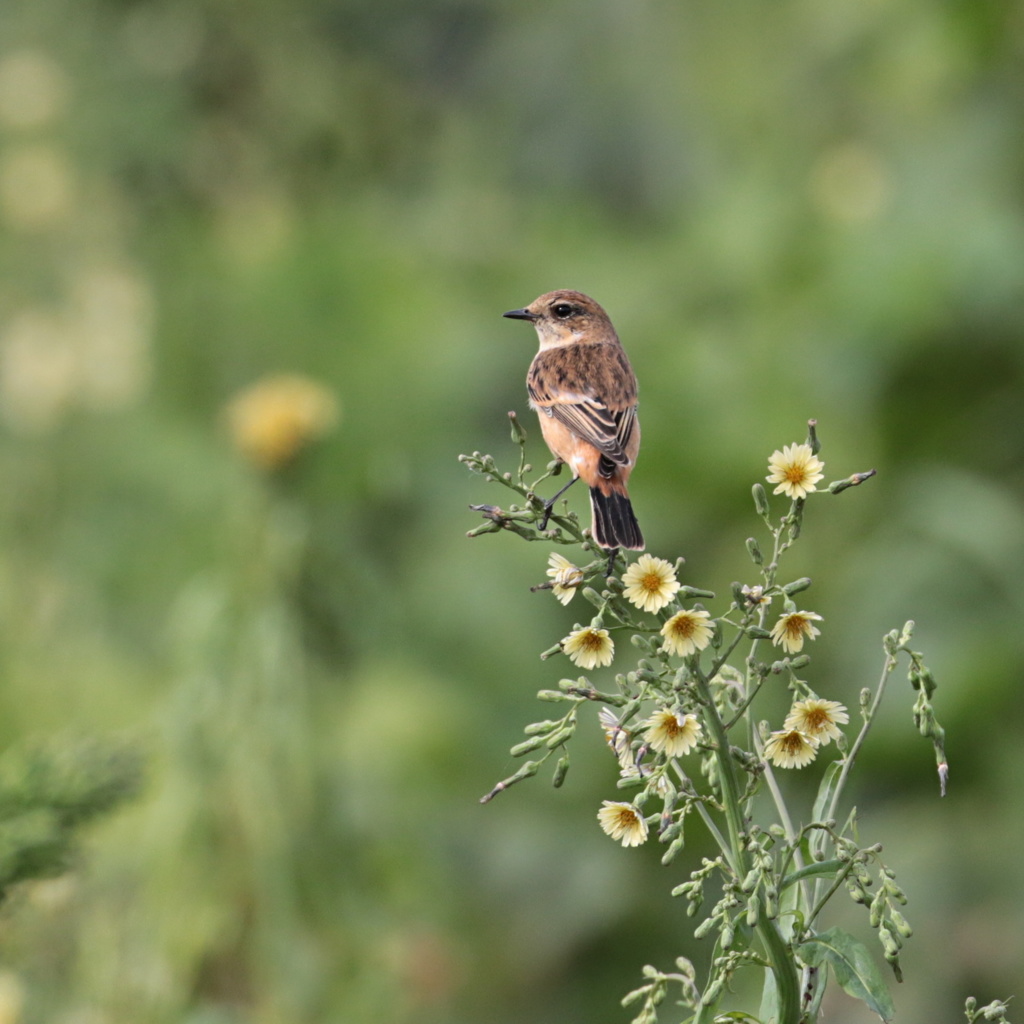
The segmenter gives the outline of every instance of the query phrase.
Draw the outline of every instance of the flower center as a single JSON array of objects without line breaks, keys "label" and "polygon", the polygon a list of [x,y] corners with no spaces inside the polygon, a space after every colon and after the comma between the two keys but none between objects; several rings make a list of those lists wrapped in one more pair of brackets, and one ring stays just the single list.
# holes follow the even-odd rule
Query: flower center
[{"label": "flower center", "polygon": [[803,740],[799,733],[795,731],[788,734],[783,741],[785,747],[788,753],[792,754],[796,754],[800,753],[803,747]]},{"label": "flower center", "polygon": [[642,577],[640,584],[641,589],[649,593],[657,593],[660,589],[662,584],[662,580],[659,574],[652,572]]}]

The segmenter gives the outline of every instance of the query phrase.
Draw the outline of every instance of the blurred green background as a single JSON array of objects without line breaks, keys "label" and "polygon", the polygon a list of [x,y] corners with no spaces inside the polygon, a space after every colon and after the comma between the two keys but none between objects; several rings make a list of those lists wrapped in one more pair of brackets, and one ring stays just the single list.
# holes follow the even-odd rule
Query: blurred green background
[{"label": "blurred green background", "polygon": [[[756,528],[749,491],[773,449],[805,437],[807,417],[818,417],[828,480],[877,467],[870,485],[812,502],[788,575],[815,578],[805,604],[825,616],[810,683],[851,706],[881,668],[881,634],[910,618],[940,684],[935,705],[948,731],[951,794],[939,801],[930,746],[915,735],[902,676],[864,754],[855,793],[865,842],[881,839],[911,902],[900,1020],[956,1021],[967,993],[984,1001],[1021,991],[1024,957],[1022,658],[1024,363],[1024,8],[994,0],[799,0],[656,3],[453,0],[8,0],[0,9],[0,736],[5,744],[71,732],[132,737],[151,757],[144,796],[91,829],[72,873],[21,887],[0,914],[0,1020],[81,1024],[629,1021],[617,1002],[648,964],[704,956],[670,891],[699,860],[699,843],[667,869],[654,848],[626,852],[601,834],[594,814],[616,778],[597,726],[577,739],[563,791],[538,778],[481,807],[476,800],[515,765],[506,751],[547,708],[533,698],[569,667],[537,659],[582,613],[528,587],[543,580],[548,549],[502,535],[468,541],[469,503],[508,500],[455,461],[460,451],[487,450],[512,469],[506,410],[526,411],[524,375],[536,344],[532,331],[499,315],[557,287],[593,294],[616,322],[641,382],[644,451],[630,487],[652,552],[687,556],[687,583],[727,594],[730,580],[756,581],[742,542]],[[309,423],[282,427],[272,399],[237,396],[280,373],[315,381]],[[254,416],[257,430],[324,434],[285,466],[238,447]],[[868,1011],[837,993],[826,1018],[867,1022]],[[835,919],[869,938],[862,911],[840,898]],[[535,466],[548,457],[526,415]]]}]

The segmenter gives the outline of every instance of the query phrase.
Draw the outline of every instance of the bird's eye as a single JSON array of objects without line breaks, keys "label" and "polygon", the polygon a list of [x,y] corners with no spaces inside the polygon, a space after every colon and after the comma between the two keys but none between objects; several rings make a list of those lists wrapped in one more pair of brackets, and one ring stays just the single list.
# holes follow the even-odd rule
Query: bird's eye
[{"label": "bird's eye", "polygon": [[552,311],[557,318],[562,319],[566,319],[571,316],[574,310],[570,304],[566,303],[559,303],[553,307]]}]

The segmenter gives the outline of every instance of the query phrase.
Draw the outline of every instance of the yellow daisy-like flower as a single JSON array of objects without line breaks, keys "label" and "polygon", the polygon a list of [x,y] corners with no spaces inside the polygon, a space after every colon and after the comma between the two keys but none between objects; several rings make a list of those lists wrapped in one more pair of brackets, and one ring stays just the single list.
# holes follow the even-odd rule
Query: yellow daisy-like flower
[{"label": "yellow daisy-like flower", "polygon": [[770,634],[771,641],[774,645],[783,647],[786,652],[790,654],[797,653],[802,650],[805,636],[810,640],[820,635],[820,631],[812,623],[816,621],[822,621],[822,617],[816,613],[807,611],[798,611],[784,614],[773,627]]},{"label": "yellow daisy-like flower", "polygon": [[785,768],[801,768],[813,761],[817,752],[818,742],[798,729],[785,729],[785,730],[773,732],[765,744],[764,753],[777,766]]},{"label": "yellow daisy-like flower", "polygon": [[824,464],[813,453],[809,444],[793,444],[784,447],[782,451],[775,450],[769,460],[770,475],[766,479],[771,484],[778,484],[772,493],[777,494],[784,493],[792,499],[805,499],[807,494],[816,490],[816,485],[823,477]]},{"label": "yellow daisy-like flower", "polygon": [[795,702],[784,723],[786,729],[800,731],[821,745],[825,745],[833,739],[839,739],[842,734],[837,725],[848,723],[849,719],[846,707],[837,702],[815,698]]},{"label": "yellow daisy-like flower", "polygon": [[577,589],[584,582],[584,572],[559,553],[552,553],[549,557],[549,567],[546,574],[552,579],[552,590],[555,596],[563,605],[567,605],[575,594]]},{"label": "yellow daisy-like flower", "polygon": [[642,610],[651,613],[656,613],[671,602],[680,588],[680,584],[677,580],[674,567],[668,561],[643,553],[636,562],[630,565],[623,576],[624,595],[629,601]]},{"label": "yellow daisy-like flower", "polygon": [[664,641],[664,647],[671,653],[681,657],[692,654],[707,647],[713,637],[713,630],[709,624],[710,614],[703,610],[684,610],[677,613],[665,622],[661,630]]},{"label": "yellow daisy-like flower", "polygon": [[574,630],[561,641],[562,650],[577,665],[587,670],[609,665],[612,661],[614,654],[614,645],[607,630],[588,626]]},{"label": "yellow daisy-like flower", "polygon": [[602,807],[597,816],[602,830],[612,838],[621,842],[624,847],[635,847],[645,842],[648,836],[648,828],[645,820],[632,804],[621,802],[603,801]]},{"label": "yellow daisy-like flower", "polygon": [[336,424],[339,414],[339,403],[332,392],[314,380],[298,375],[276,375],[264,378],[237,395],[226,408],[227,423],[235,446],[248,458],[263,468],[275,470],[289,463],[312,441],[327,433]]},{"label": "yellow daisy-like flower", "polygon": [[686,755],[695,747],[702,734],[702,727],[694,714],[680,714],[663,709],[654,712],[644,724],[646,728],[645,739],[652,749],[662,752],[671,757]]}]

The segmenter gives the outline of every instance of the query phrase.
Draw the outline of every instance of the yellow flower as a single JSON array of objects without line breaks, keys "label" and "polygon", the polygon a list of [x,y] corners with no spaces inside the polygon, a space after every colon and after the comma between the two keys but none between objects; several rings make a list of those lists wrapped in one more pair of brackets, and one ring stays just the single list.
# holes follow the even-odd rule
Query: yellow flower
[{"label": "yellow flower", "polygon": [[824,464],[813,454],[809,444],[792,444],[784,447],[782,451],[776,450],[769,459],[770,475],[766,478],[769,483],[779,485],[774,488],[773,494],[784,493],[792,499],[805,499],[807,494],[816,490],[816,485],[823,477]]},{"label": "yellow flower", "polygon": [[686,755],[695,747],[702,734],[702,727],[694,714],[683,715],[664,709],[655,711],[644,724],[646,726],[645,739],[653,750],[663,752],[670,757]]},{"label": "yellow flower", "polygon": [[765,745],[764,754],[779,767],[788,768],[801,768],[813,761],[816,755],[818,742],[798,729],[788,729],[772,733]]},{"label": "yellow flower", "polygon": [[841,703],[815,698],[795,702],[784,723],[785,729],[798,730],[822,745],[826,745],[832,739],[839,739],[842,735],[837,726],[841,724],[847,724],[849,720],[846,708]]},{"label": "yellow flower", "polygon": [[655,613],[671,602],[680,588],[673,566],[667,561],[644,553],[636,562],[629,566],[624,575],[622,581],[625,586],[624,596],[637,607],[646,612]]},{"label": "yellow flower", "polygon": [[549,557],[549,567],[547,574],[552,580],[551,588],[555,596],[563,605],[567,605],[575,594],[576,590],[584,581],[584,572],[561,555],[553,552]]},{"label": "yellow flower", "polygon": [[614,654],[614,644],[606,630],[588,626],[573,630],[561,643],[563,652],[577,665],[587,670],[608,665],[612,662]]},{"label": "yellow flower", "polygon": [[329,390],[311,379],[296,375],[278,375],[267,377],[241,392],[227,406],[227,421],[234,444],[244,455],[263,468],[276,469],[292,461],[304,447],[330,430],[337,421],[339,410],[337,399]]},{"label": "yellow flower", "polygon": [[684,610],[677,613],[665,622],[661,630],[664,640],[664,647],[671,653],[681,657],[692,654],[707,647],[713,635],[713,629],[707,624],[711,614],[703,610]]},{"label": "yellow flower", "polygon": [[621,802],[603,801],[602,807],[597,816],[602,830],[612,838],[620,841],[624,847],[632,847],[640,845],[647,840],[648,830],[646,822],[634,806],[628,803]]},{"label": "yellow flower", "polygon": [[821,634],[819,629],[812,625],[812,621],[822,621],[822,616],[806,610],[784,614],[772,628],[770,636],[772,643],[777,646],[782,646],[788,654],[798,653],[802,649],[805,635],[808,639],[813,639]]}]

